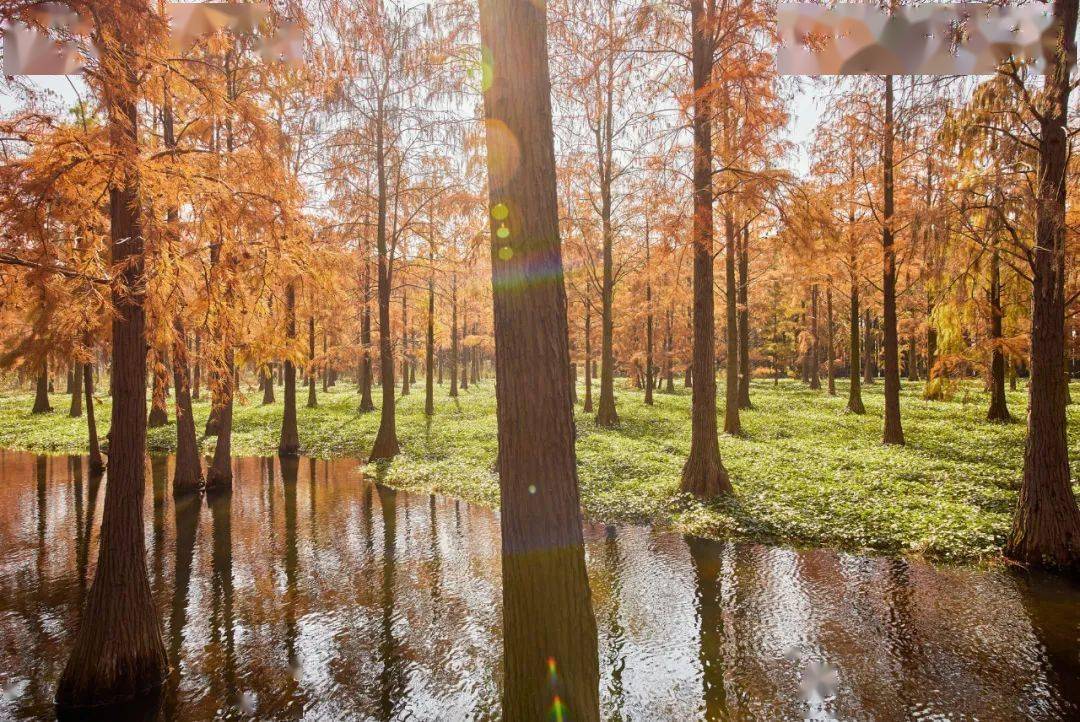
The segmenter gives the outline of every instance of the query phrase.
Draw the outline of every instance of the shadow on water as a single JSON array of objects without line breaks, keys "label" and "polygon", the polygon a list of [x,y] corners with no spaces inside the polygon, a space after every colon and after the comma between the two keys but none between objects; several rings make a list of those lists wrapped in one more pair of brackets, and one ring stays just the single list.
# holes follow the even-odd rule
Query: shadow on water
[{"label": "shadow on water", "polygon": [[[645,527],[587,525],[584,548],[501,558],[499,514],[452,499],[399,492],[358,472],[356,461],[236,459],[233,490],[211,496],[171,497],[169,459],[151,460],[145,511],[149,568],[172,670],[160,694],[119,709],[97,710],[97,719],[503,719],[505,710],[529,710],[527,718],[577,720],[576,710],[597,703],[605,720],[976,718],[1002,720],[1080,719],[1080,586],[1060,579],[993,569],[936,567],[914,559],[858,556],[826,549],[798,550],[686,538]],[[105,479],[88,475],[84,459],[0,453],[0,719],[47,719],[56,714],[51,701],[94,569]]]}]

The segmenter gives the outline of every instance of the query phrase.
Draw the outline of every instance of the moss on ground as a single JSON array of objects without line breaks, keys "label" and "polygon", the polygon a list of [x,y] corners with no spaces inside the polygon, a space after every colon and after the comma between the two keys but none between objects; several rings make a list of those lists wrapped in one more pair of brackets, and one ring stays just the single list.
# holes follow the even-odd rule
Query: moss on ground
[{"label": "moss on ground", "polygon": [[[604,521],[656,522],[705,536],[733,536],[801,544],[919,554],[942,560],[971,561],[996,557],[1008,530],[1022,463],[1024,424],[988,424],[984,419],[988,398],[977,384],[969,384],[951,401],[926,402],[919,397],[924,384],[904,382],[902,408],[907,447],[884,447],[880,442],[883,405],[880,382],[863,390],[868,413],[861,417],[845,412],[846,382],[838,383],[838,397],[811,391],[798,382],[784,381],[778,386],[756,381],[751,390],[755,409],[743,413],[744,438],[720,437],[721,452],[736,489],[736,500],[703,505],[678,493],[679,474],[689,448],[690,390],[655,394],[655,407],[645,407],[641,391],[617,388],[621,425],[615,430],[600,429],[577,407],[578,455],[583,504],[589,517]],[[494,383],[486,381],[451,400],[446,386],[436,387],[437,413],[430,421],[424,416],[422,386],[399,401],[398,422],[403,454],[379,472],[399,488],[432,490],[491,506],[498,505],[498,483],[492,467],[496,452]],[[302,453],[322,458],[347,457],[365,458],[377,430],[378,413],[358,415],[354,388],[344,384],[319,398],[319,407],[298,409]],[[66,416],[67,396],[53,394],[54,413],[31,416],[32,396],[5,394],[0,395],[0,447],[47,453],[85,452],[85,420]],[[252,390],[235,414],[234,454],[271,455],[276,452],[282,405],[260,406],[260,394]],[[1080,476],[1080,404],[1069,409],[1074,480]],[[167,452],[174,446],[174,427],[150,429],[148,443],[152,451]],[[1011,412],[1022,418],[1026,401],[1023,390],[1008,394]],[[97,409],[102,436],[108,427],[108,400],[103,398]],[[200,435],[210,407],[205,400],[194,406]],[[214,439],[203,439],[204,450],[211,451]]]}]

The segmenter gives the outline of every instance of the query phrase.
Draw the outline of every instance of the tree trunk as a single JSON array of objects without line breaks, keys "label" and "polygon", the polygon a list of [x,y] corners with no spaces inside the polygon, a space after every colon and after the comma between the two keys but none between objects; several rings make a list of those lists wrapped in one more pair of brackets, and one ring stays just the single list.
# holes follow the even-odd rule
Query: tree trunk
[{"label": "tree trunk", "polygon": [[260,375],[263,391],[262,405],[267,405],[275,403],[274,380],[274,372],[272,364],[265,364],[260,367]]},{"label": "tree trunk", "polygon": [[691,0],[692,56],[692,75],[694,95],[693,136],[694,213],[692,222],[693,256],[693,340],[692,363],[688,370],[693,376],[691,449],[681,477],[681,489],[703,500],[733,492],[720,456],[716,424],[715,339],[713,289],[713,216],[711,110],[706,90],[712,79],[714,44],[713,0]]},{"label": "tree trunk", "polygon": [[[197,492],[202,484],[201,464],[192,407],[189,384],[186,333],[182,319],[178,313],[174,318],[173,366],[177,443],[173,485],[174,496]],[[267,383],[272,385],[272,379],[268,379]]]},{"label": "tree trunk", "polygon": [[593,411],[592,390],[592,382],[595,377],[594,366],[595,363],[592,358],[591,337],[591,304],[586,298],[585,305],[585,391],[583,407],[584,412],[589,413]]},{"label": "tree trunk", "polygon": [[1067,115],[1071,85],[1069,70],[1076,52],[1077,0],[1054,0],[1053,15],[1060,23],[1059,50],[1048,63],[1046,80],[1049,102],[1039,122],[1039,168],[1036,204],[1036,229],[1032,263],[1032,312],[1028,427],[1023,476],[1011,533],[1005,547],[1005,555],[1024,564],[1077,571],[1080,567],[1080,514],[1071,484],[1068,453],[1065,374],[1062,365],[1065,359],[1066,177],[1068,160]]},{"label": "tree trunk", "polygon": [[739,234],[736,229],[734,219],[730,213],[724,213],[725,231],[725,289],[726,327],[725,390],[725,410],[724,433],[738,437],[742,434],[739,407],[738,316],[737,303],[738,293],[736,281],[737,246]]},{"label": "tree trunk", "polygon": [[162,353],[155,349],[151,353],[153,364],[150,371],[153,379],[153,388],[150,411],[148,418],[148,428],[154,428],[166,425],[168,421],[166,409],[166,380],[165,359]]},{"label": "tree trunk", "polygon": [[449,376],[450,380],[449,396],[455,399],[458,395],[458,369],[460,358],[460,348],[458,332],[458,309],[457,286],[456,270],[452,275],[451,292],[451,309],[452,313],[451,326],[451,343]]},{"label": "tree trunk", "polygon": [[77,418],[82,416],[83,377],[83,364],[78,362],[74,362],[72,371],[71,400],[69,410],[69,416],[73,418]]},{"label": "tree trunk", "polygon": [[201,391],[201,334],[196,330],[195,337],[195,359],[192,377],[192,396],[193,400],[199,400]]},{"label": "tree trunk", "polygon": [[[498,161],[511,151],[502,135],[488,134],[492,279],[496,352],[496,387],[502,524],[504,667],[502,719],[539,720],[554,715],[587,722],[599,720],[599,670],[596,631],[585,565],[574,442],[574,415],[567,391],[570,367],[566,305],[560,244],[546,44],[545,5],[526,0],[480,0],[481,41],[491,56],[492,82],[485,95],[485,116],[507,128],[521,150],[517,166]],[[513,253],[499,253],[507,245]]]},{"label": "tree trunk", "polygon": [[377,200],[377,281],[379,322],[380,368],[382,398],[379,427],[369,460],[373,461],[391,459],[399,453],[400,448],[396,433],[396,427],[393,347],[392,342],[390,312],[392,281],[392,268],[390,264],[387,233],[387,201],[386,154],[384,146],[384,120],[380,101],[379,116],[376,121],[376,162],[378,195]]},{"label": "tree trunk", "polygon": [[434,317],[435,311],[434,241],[432,238],[429,251],[428,306],[426,334],[425,367],[425,414],[430,417],[434,414],[434,377],[435,371],[434,367],[435,353]]},{"label": "tree trunk", "polygon": [[826,288],[827,322],[827,372],[828,394],[832,396],[836,395],[834,360],[834,323],[831,282]]},{"label": "tree trunk", "polygon": [[871,384],[875,383],[874,367],[874,357],[875,353],[873,332],[871,318],[871,314],[869,309],[865,309],[863,323],[864,332],[863,355],[863,382],[867,384]]},{"label": "tree trunk", "polygon": [[308,361],[306,371],[308,391],[307,408],[317,408],[315,356],[315,320],[313,315],[309,315],[308,322]]},{"label": "tree trunk", "polygon": [[819,287],[816,283],[811,285],[811,327],[810,372],[810,388],[819,391],[821,387],[820,374],[819,329],[818,321],[819,313],[819,298],[820,292]]},{"label": "tree trunk", "polygon": [[283,390],[284,404],[282,425],[278,450],[279,457],[294,457],[299,455],[299,443],[297,422],[296,369],[291,357],[291,349],[296,337],[296,293],[294,281],[290,281],[285,288],[286,326],[286,338],[290,350],[284,361],[284,386]]},{"label": "tree trunk", "polygon": [[893,76],[885,76],[885,108],[883,146],[883,287],[883,312],[884,320],[883,341],[884,363],[884,420],[883,443],[888,444],[904,445],[905,441],[901,422],[899,358],[896,298],[897,260],[894,235],[894,159]]},{"label": "tree trunk", "polygon": [[674,313],[670,308],[666,315],[665,359],[666,369],[665,375],[666,379],[665,386],[665,393],[675,393],[674,380],[674,361],[673,356],[674,348],[673,331]]},{"label": "tree trunk", "polygon": [[329,389],[333,384],[332,377],[332,371],[328,362],[328,338],[324,329],[322,348],[323,355],[322,384],[322,389],[323,393],[328,393]]},{"label": "tree trunk", "polygon": [[48,362],[43,359],[40,366],[40,370],[36,380],[36,388],[35,399],[31,414],[51,413],[52,409],[49,402],[49,397]]},{"label": "tree trunk", "polygon": [[1006,363],[1002,347],[1003,333],[1003,311],[1001,303],[1000,252],[995,239],[992,249],[990,260],[990,277],[988,293],[988,299],[990,310],[990,338],[991,346],[990,383],[991,401],[987,416],[988,421],[1006,423],[1012,420],[1007,407],[1005,387]]},{"label": "tree trunk", "polygon": [[409,338],[408,332],[407,299],[407,292],[403,288],[401,299],[402,338],[401,353],[402,385],[401,392],[401,396],[407,396],[410,392],[410,373],[408,340]]},{"label": "tree trunk", "polygon": [[104,472],[105,466],[101,456],[96,426],[93,392],[93,364],[84,364],[82,369],[88,432],[88,459],[89,473],[93,476],[98,476]]},{"label": "tree trunk", "polygon": [[372,365],[371,348],[370,275],[370,264],[368,259],[365,255],[364,264],[364,305],[362,313],[361,330],[361,343],[363,347],[363,356],[361,364],[361,373],[360,386],[361,400],[358,409],[359,413],[366,413],[374,410],[372,395],[373,371]]},{"label": "tree trunk", "polygon": [[739,272],[738,287],[738,294],[739,312],[738,317],[739,345],[739,393],[738,404],[740,409],[753,409],[750,394],[750,385],[752,374],[750,358],[750,319],[748,295],[749,289],[749,259],[748,255],[749,235],[749,226],[743,228],[742,241],[739,245],[739,253],[738,268]]},{"label": "tree trunk", "polygon": [[[169,669],[146,569],[143,512],[145,488],[146,404],[146,338],[143,281],[143,239],[139,205],[138,179],[131,164],[123,164],[110,190],[112,263],[119,268],[125,290],[114,287],[111,300],[116,313],[112,321],[113,393],[109,472],[96,571],[70,655],[57,687],[56,702],[62,708],[94,706],[128,699],[160,687]],[[119,157],[132,160],[138,156],[137,107],[133,100],[117,92],[120,87],[136,85],[132,44],[122,38],[141,26],[148,12],[132,0],[117,8],[101,10],[97,29],[106,41],[106,52],[118,56],[103,79],[117,94],[107,94],[110,144]],[[110,74],[125,73],[122,80]]]},{"label": "tree trunk", "polygon": [[231,488],[232,474],[231,438],[234,404],[234,392],[238,385],[235,379],[234,350],[230,346],[224,352],[224,372],[219,374],[221,386],[220,396],[222,404],[218,413],[218,431],[214,455],[206,479],[206,487],[208,491],[219,491]]},{"label": "tree trunk", "polygon": [[646,256],[646,309],[647,313],[646,336],[645,398],[643,402],[647,405],[653,405],[654,367],[653,341],[654,337],[654,321],[652,301],[652,293],[650,259],[649,226],[646,222],[645,246]]}]

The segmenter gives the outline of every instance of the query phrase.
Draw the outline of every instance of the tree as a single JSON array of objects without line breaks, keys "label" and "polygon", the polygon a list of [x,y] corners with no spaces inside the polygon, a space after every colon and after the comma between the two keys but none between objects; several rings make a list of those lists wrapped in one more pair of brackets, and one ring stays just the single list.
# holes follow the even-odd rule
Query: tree
[{"label": "tree", "polygon": [[[504,654],[503,716],[508,719],[541,719],[554,707],[577,720],[599,720],[599,687],[596,631],[585,568],[574,444],[574,419],[568,389],[570,372],[567,317],[559,231],[544,8],[528,0],[480,0],[480,39],[490,56],[490,84],[483,93],[488,155],[492,273],[496,353],[496,378],[504,590]],[[551,665],[557,673],[557,689],[552,690],[548,679]],[[536,624],[544,615],[561,620],[557,625]],[[514,152],[517,163],[506,162]]]}]

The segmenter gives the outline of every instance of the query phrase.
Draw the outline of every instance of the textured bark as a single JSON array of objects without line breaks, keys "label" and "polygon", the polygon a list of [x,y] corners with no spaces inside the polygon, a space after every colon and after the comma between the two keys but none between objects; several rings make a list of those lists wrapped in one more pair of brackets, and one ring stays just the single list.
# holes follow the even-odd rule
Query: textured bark
[{"label": "textured bark", "polygon": [[396,432],[396,415],[394,377],[394,365],[390,313],[392,281],[392,268],[390,264],[387,233],[387,202],[388,190],[386,172],[386,157],[383,119],[380,100],[380,113],[376,123],[377,227],[376,239],[377,253],[377,295],[378,301],[381,397],[380,423],[369,461],[391,459],[399,453],[400,448]]},{"label": "textured bark", "polygon": [[900,398],[900,378],[896,298],[897,258],[893,225],[894,220],[894,151],[893,76],[885,76],[885,109],[883,143],[883,232],[882,237],[883,259],[883,305],[884,327],[883,332],[884,378],[884,419],[883,442],[887,444],[903,445],[905,441],[901,421]]},{"label": "textured bark", "polygon": [[693,252],[693,340],[692,363],[688,370],[687,383],[693,376],[691,449],[681,477],[681,490],[703,499],[732,493],[728,474],[721,461],[716,426],[716,401],[713,269],[713,223],[712,156],[710,106],[705,90],[711,82],[714,47],[712,35],[714,0],[691,0],[692,56],[692,75],[694,95],[693,124],[693,155],[694,211],[692,226]]},{"label": "textured bark", "polygon": [[987,416],[988,421],[1006,423],[1012,420],[1008,410],[1005,389],[1006,361],[1001,345],[1003,338],[1003,309],[1001,304],[1000,251],[995,241],[990,258],[990,276],[987,296],[990,312],[990,340],[992,345],[990,371],[990,384],[991,400]]},{"label": "textured bark", "polygon": [[869,309],[864,309],[863,327],[864,331],[863,342],[863,382],[867,384],[872,384],[875,382],[874,375],[874,357],[875,353],[873,331],[871,320],[871,314]]},{"label": "textured bark", "polygon": [[654,371],[654,317],[653,310],[650,260],[650,248],[649,225],[646,221],[645,246],[646,258],[645,262],[646,274],[646,309],[647,313],[646,334],[645,400],[645,405],[653,405]]},{"label": "textured bark", "polygon": [[409,336],[408,332],[407,299],[407,293],[404,289],[402,292],[401,314],[402,322],[402,340],[401,357],[402,381],[401,396],[407,396],[410,392],[410,371],[408,342]]},{"label": "textured bark", "polygon": [[218,431],[214,455],[206,476],[206,489],[220,491],[231,487],[232,475],[231,436],[233,420],[235,379],[234,370],[234,352],[231,347],[224,350],[224,372],[219,374],[221,406],[218,410]]},{"label": "textured bark", "polygon": [[[291,358],[287,356],[284,362],[284,379],[283,396],[284,404],[282,424],[278,450],[279,457],[293,457],[299,455],[299,441],[297,423],[296,370]],[[296,294],[294,282],[289,282],[285,288],[286,336],[290,347],[296,336]]]},{"label": "textured bark", "polygon": [[810,317],[811,345],[808,357],[809,385],[812,390],[820,390],[821,386],[820,375],[819,330],[818,318],[819,314],[819,284],[811,284],[811,306]]},{"label": "textured bark", "polygon": [[585,305],[585,329],[584,333],[585,353],[585,390],[583,406],[583,411],[589,413],[593,411],[592,388],[592,382],[595,377],[594,369],[595,363],[592,357],[591,334],[591,304],[586,298]]},{"label": "textured bark", "polygon": [[1080,572],[1080,514],[1071,484],[1068,451],[1066,404],[1068,386],[1064,383],[1065,333],[1066,174],[1068,161],[1067,114],[1071,86],[1069,68],[1075,55],[1077,0],[1056,0],[1053,4],[1054,17],[1061,24],[1060,50],[1048,64],[1046,80],[1049,104],[1039,122],[1039,171],[1036,204],[1036,229],[1031,268],[1033,292],[1032,303],[1028,430],[1022,481],[1013,526],[1004,550],[1007,557],[1029,565]]},{"label": "textured bark", "polygon": [[[574,416],[567,389],[570,373],[566,304],[559,233],[544,5],[527,0],[480,0],[481,41],[491,56],[492,83],[485,95],[485,118],[503,123],[520,147],[519,162],[512,168],[505,161],[510,150],[501,134],[488,136],[490,206],[509,209],[504,222],[490,217],[493,298],[496,352],[496,387],[502,524],[504,665],[502,718],[509,720],[546,720],[553,711],[569,720],[599,720],[599,677],[596,629],[585,566],[574,443]],[[510,234],[497,235],[504,223]]]},{"label": "textured bark", "polygon": [[49,390],[48,367],[47,360],[42,360],[39,373],[36,379],[36,387],[34,404],[31,413],[34,414],[51,413],[52,409],[49,402]]},{"label": "textured bark", "polygon": [[364,263],[364,305],[362,313],[361,330],[361,342],[363,349],[363,356],[361,364],[360,390],[361,398],[358,410],[360,414],[374,411],[372,395],[373,372],[371,352],[371,323],[370,300],[371,293],[370,264],[366,257]]},{"label": "textured bark", "polygon": [[93,364],[86,364],[82,366],[83,380],[83,387],[87,419],[88,435],[88,463],[90,476],[99,476],[104,471],[105,467],[100,451],[96,425],[94,400],[93,395]]},{"label": "textured bark", "polygon": [[274,382],[274,373],[272,364],[260,365],[260,379],[263,392],[262,405],[269,405],[275,403]]},{"label": "textured bark", "polygon": [[71,398],[69,410],[69,416],[73,418],[77,418],[82,416],[83,377],[83,364],[77,362],[73,364],[71,387]]},{"label": "textured bark", "polygon": [[[460,381],[459,388],[462,390],[467,390],[469,386],[469,375],[468,371],[469,361],[469,348],[463,348],[460,353],[460,357],[459,361],[460,367]],[[463,308],[462,313],[461,340],[463,345],[468,335],[467,308]]]},{"label": "textured bark", "polygon": [[[160,687],[169,669],[147,573],[143,518],[145,486],[146,398],[146,337],[143,286],[143,239],[136,171],[133,163],[121,165],[110,191],[112,263],[120,267],[124,288],[114,287],[111,300],[116,312],[112,322],[113,392],[109,474],[96,570],[70,656],[58,683],[57,702],[61,708],[106,704],[128,699]],[[135,78],[130,34],[138,31],[146,17],[145,6],[130,0],[100,11],[98,28],[113,59],[103,77],[107,88],[130,87]],[[138,153],[136,104],[126,95],[106,94],[110,143],[119,158],[133,160]]]},{"label": "textured bark", "polygon": [[830,284],[826,289],[827,321],[827,373],[828,391],[829,395],[836,396],[834,359],[835,352],[834,337],[834,321],[832,297],[832,288]]},{"label": "textured bark", "polygon": [[173,483],[173,495],[178,496],[195,492],[200,489],[202,481],[201,464],[192,408],[189,384],[186,332],[179,313],[174,319],[173,366],[177,443]]},{"label": "textured bark", "polygon": [[307,408],[317,408],[315,357],[315,319],[313,315],[309,315],[308,322],[308,360],[306,372],[308,389]]},{"label": "textured bark", "polygon": [[449,396],[455,399],[458,395],[458,368],[460,360],[460,346],[458,334],[458,311],[457,280],[456,271],[452,274],[451,293],[451,341],[449,374],[450,380]]},{"label": "textured bark", "polygon": [[742,434],[739,406],[738,331],[737,287],[736,274],[738,233],[731,213],[724,214],[725,235],[725,307],[726,311],[725,408],[724,432],[729,435],[738,436]]},{"label": "textured bark", "polygon": [[430,416],[434,415],[435,334],[434,329],[435,307],[434,251],[434,242],[432,238],[429,250],[429,266],[427,310],[425,361],[425,415]]},{"label": "textured bark", "polygon": [[749,227],[744,227],[738,250],[739,254],[738,265],[739,276],[738,281],[738,301],[739,307],[738,318],[739,348],[739,385],[738,404],[740,409],[753,409],[750,394],[750,385],[752,374],[750,358],[750,319],[748,293],[749,289]]},{"label": "textured bark", "polygon": [[166,408],[166,393],[167,387],[165,366],[166,362],[163,354],[155,349],[152,353],[153,365],[150,371],[153,381],[153,390],[150,410],[147,423],[149,428],[155,428],[163,426],[168,423]]}]

